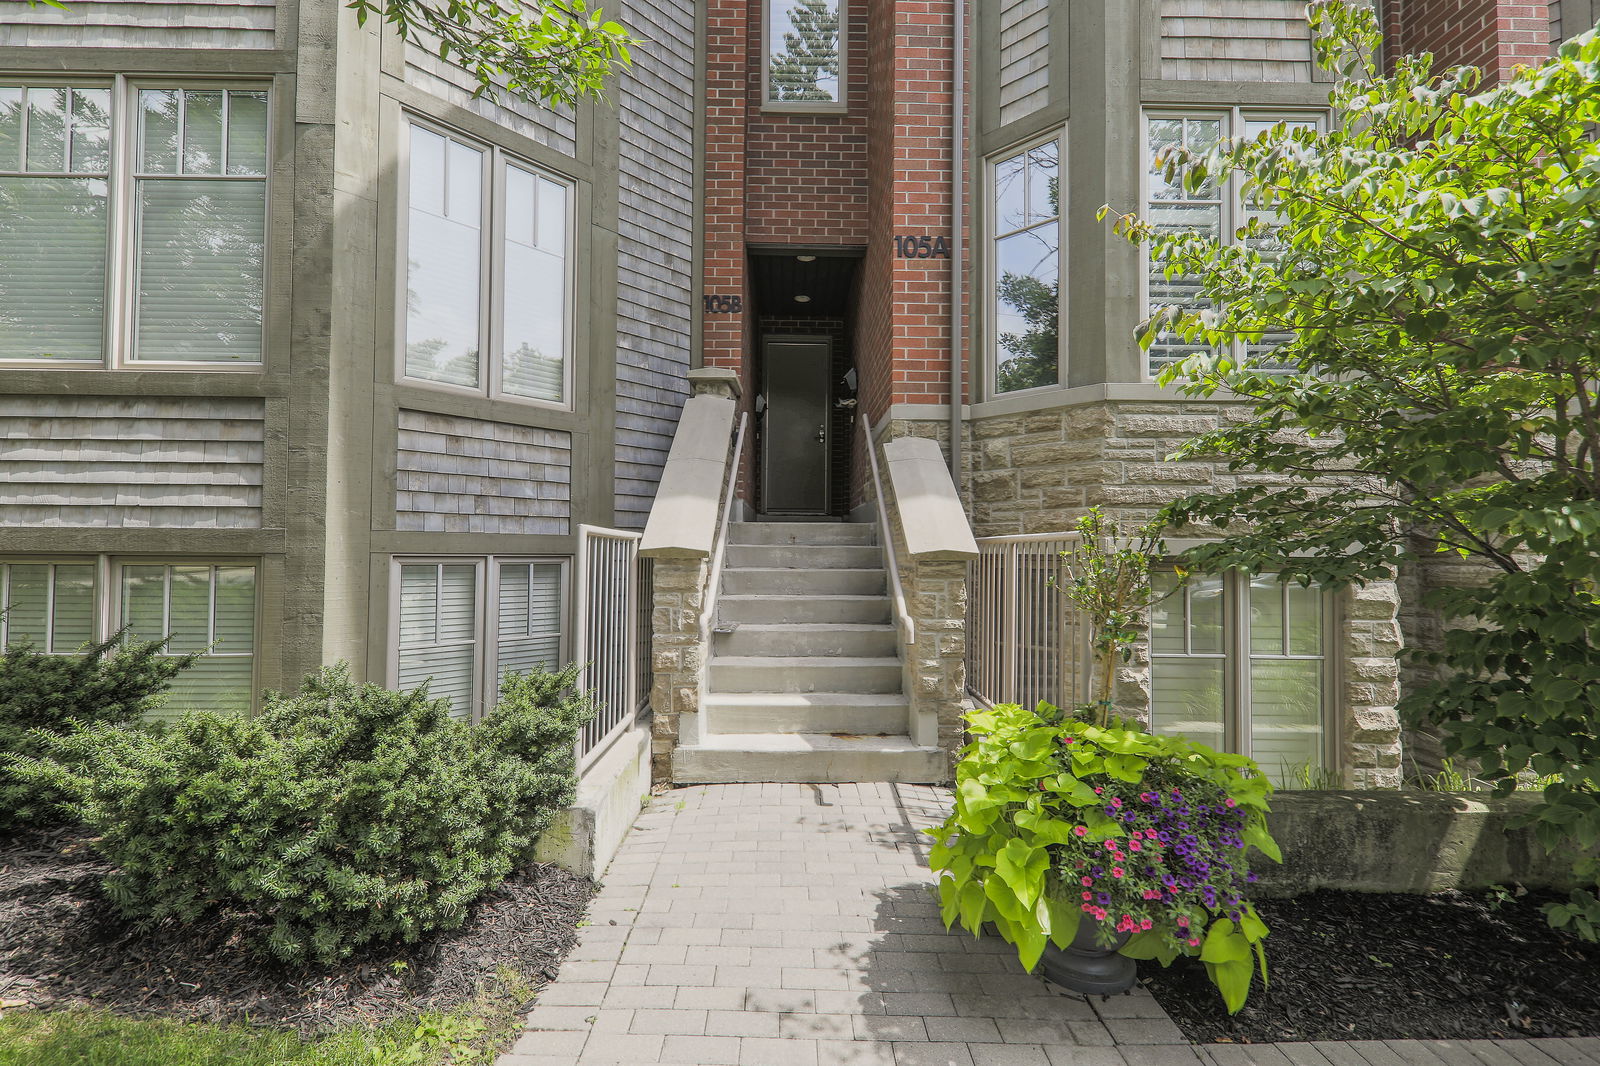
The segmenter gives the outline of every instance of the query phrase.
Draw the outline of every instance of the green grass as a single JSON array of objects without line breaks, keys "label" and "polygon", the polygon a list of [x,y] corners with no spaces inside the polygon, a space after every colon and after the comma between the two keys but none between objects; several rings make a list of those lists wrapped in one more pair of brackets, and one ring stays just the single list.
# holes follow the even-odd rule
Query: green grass
[{"label": "green grass", "polygon": [[431,1013],[398,1020],[382,1027],[352,1027],[306,1042],[292,1032],[161,1019],[131,1019],[100,1011],[77,1009],[47,1012],[7,1010],[0,1018],[0,1066],[488,1066],[516,1033],[529,987],[513,973],[503,970],[499,987],[468,1006],[449,1013]]}]

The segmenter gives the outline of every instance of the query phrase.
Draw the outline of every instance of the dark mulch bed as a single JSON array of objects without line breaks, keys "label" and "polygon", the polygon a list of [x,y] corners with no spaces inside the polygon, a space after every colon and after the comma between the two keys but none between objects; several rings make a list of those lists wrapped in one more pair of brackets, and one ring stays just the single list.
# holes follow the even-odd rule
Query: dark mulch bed
[{"label": "dark mulch bed", "polygon": [[1491,1039],[1600,1036],[1600,947],[1549,927],[1538,906],[1555,898],[1533,894],[1509,900],[1493,894],[1377,895],[1324,891],[1288,899],[1257,901],[1271,932],[1267,941],[1270,988],[1263,992],[1258,980],[1244,1009],[1230,1019],[1198,960],[1181,959],[1165,971],[1156,963],[1140,963],[1141,978],[1191,1040],[1245,1042],[1388,1039]]},{"label": "dark mulch bed", "polygon": [[575,940],[575,929],[595,891],[593,883],[552,865],[533,865],[481,900],[463,929],[424,942],[367,953],[332,968],[292,970],[263,963],[241,950],[243,927],[237,918],[219,917],[186,926],[170,922],[145,932],[118,918],[99,892],[98,879],[108,869],[81,839],[67,832],[0,841],[0,1000],[23,1001],[35,1007],[93,1006],[128,1015],[155,1015],[298,1029],[304,1036],[355,1023],[377,1024],[407,1013],[456,1007],[494,986],[499,967],[514,969],[535,990],[551,979]]}]

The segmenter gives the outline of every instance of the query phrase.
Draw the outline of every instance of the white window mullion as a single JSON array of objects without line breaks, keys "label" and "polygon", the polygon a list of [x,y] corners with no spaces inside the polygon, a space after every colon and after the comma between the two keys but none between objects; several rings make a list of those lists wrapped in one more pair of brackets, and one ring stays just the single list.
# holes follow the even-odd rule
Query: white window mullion
[{"label": "white window mullion", "polygon": [[504,156],[497,148],[491,152],[489,219],[484,231],[486,238],[484,242],[487,259],[485,274],[488,283],[483,286],[486,305],[480,329],[487,340],[487,358],[482,360],[487,376],[487,393],[497,399],[503,392],[503,379],[505,332],[503,311],[506,298],[505,289],[506,165]]}]

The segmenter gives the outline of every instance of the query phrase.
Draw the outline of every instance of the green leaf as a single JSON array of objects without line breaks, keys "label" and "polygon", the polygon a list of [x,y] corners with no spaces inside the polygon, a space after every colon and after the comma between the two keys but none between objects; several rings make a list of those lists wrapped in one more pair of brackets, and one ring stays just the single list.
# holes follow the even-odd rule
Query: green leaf
[{"label": "green leaf", "polygon": [[1044,886],[1044,878],[1050,861],[1046,848],[1027,844],[1013,837],[997,855],[996,873],[1014,893],[1023,911],[1031,910]]},{"label": "green leaf", "polygon": [[1247,846],[1253,846],[1275,862],[1282,863],[1282,856],[1280,848],[1267,829],[1264,821],[1253,819],[1246,825],[1242,838]]}]

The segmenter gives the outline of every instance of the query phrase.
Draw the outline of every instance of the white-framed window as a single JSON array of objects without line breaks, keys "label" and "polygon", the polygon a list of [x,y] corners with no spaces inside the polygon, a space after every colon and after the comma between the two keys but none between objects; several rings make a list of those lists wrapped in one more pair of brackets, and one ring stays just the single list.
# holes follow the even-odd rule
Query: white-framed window
[{"label": "white-framed window", "polygon": [[50,654],[73,654],[96,639],[97,583],[94,562],[16,562],[0,563],[0,649],[27,641],[35,650]]},{"label": "white-framed window", "polygon": [[1327,646],[1334,630],[1331,598],[1320,586],[1281,582],[1276,574],[1248,575],[1232,571],[1224,575],[1194,575],[1180,588],[1170,576],[1157,582],[1157,592],[1170,594],[1152,609],[1150,630],[1151,724],[1155,732],[1177,734],[1212,747],[1251,756],[1277,785],[1320,781],[1335,763],[1328,717],[1333,703]]},{"label": "white-framed window", "polygon": [[431,697],[449,699],[453,717],[475,721],[498,700],[500,680],[507,673],[563,666],[566,648],[564,620],[568,561],[554,558],[470,557],[396,558],[393,571],[391,679],[393,687],[404,692],[426,683]]},{"label": "white-framed window", "polygon": [[399,369],[401,378],[522,401],[570,408],[573,289],[573,185],[501,150],[411,116],[406,120],[407,142],[405,249]]},{"label": "white-framed window", "polygon": [[171,719],[190,709],[249,714],[256,697],[257,567],[248,561],[102,557],[43,559],[13,557],[0,562],[0,647],[29,640],[35,649],[52,654],[73,654],[126,628],[128,640],[169,640],[163,652],[170,656],[199,653],[198,659],[174,679],[169,694],[154,716]]},{"label": "white-framed window", "polygon": [[1062,130],[1045,139],[1002,155],[988,167],[990,212],[989,301],[992,324],[989,335],[992,394],[996,395],[1059,384],[1061,375],[1063,221],[1062,184],[1065,156]]},{"label": "white-framed window", "polygon": [[763,106],[768,109],[823,112],[839,112],[847,109],[845,0],[764,0],[763,38],[766,58],[763,63]]},{"label": "white-framed window", "polygon": [[[1147,110],[1144,116],[1145,187],[1143,197],[1146,217],[1158,230],[1169,233],[1194,231],[1233,243],[1241,241],[1238,233],[1258,211],[1245,200],[1239,176],[1208,180],[1192,191],[1184,189],[1180,176],[1169,182],[1154,160],[1165,148],[1184,147],[1203,151],[1230,137],[1256,138],[1283,121],[1293,127],[1325,128],[1327,116],[1321,112],[1236,108],[1194,110]],[[1144,308],[1147,315],[1164,306],[1204,307],[1198,278],[1183,276],[1167,279],[1163,265],[1145,248]],[[1206,348],[1203,344],[1190,344],[1171,332],[1159,335],[1147,351],[1147,373],[1153,380],[1165,366]],[[1254,343],[1234,342],[1233,356],[1270,369],[1270,352],[1288,337],[1269,334]],[[1268,237],[1248,239],[1265,255],[1273,254],[1272,239]]]},{"label": "white-framed window", "polygon": [[268,89],[234,82],[122,78],[0,80],[0,363],[57,368],[256,369],[263,356],[269,108]]},{"label": "white-framed window", "polygon": [[117,565],[119,596],[118,627],[127,626],[130,638],[146,640],[170,638],[164,652],[172,656],[198,652],[200,657],[176,677],[166,702],[158,709],[158,717],[175,717],[190,709],[248,714],[255,702],[256,567],[246,564],[162,563],[131,562]]}]

